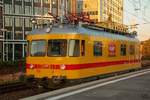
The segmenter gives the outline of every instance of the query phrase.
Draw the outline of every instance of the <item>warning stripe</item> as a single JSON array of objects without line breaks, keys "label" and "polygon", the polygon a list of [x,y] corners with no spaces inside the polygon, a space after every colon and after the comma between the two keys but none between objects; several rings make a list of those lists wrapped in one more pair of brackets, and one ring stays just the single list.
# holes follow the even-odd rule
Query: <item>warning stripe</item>
[{"label": "warning stripe", "polygon": [[[79,64],[66,64],[65,66],[65,70],[73,70],[84,69],[91,68],[104,67],[108,67],[114,65],[130,64],[138,63],[141,61],[139,60],[123,60],[119,61],[115,61],[105,62],[93,63]],[[44,64],[26,64],[26,68],[29,69],[31,69],[31,65],[32,67],[32,69],[61,69],[60,68],[61,65],[54,65],[50,64],[52,65]]]}]

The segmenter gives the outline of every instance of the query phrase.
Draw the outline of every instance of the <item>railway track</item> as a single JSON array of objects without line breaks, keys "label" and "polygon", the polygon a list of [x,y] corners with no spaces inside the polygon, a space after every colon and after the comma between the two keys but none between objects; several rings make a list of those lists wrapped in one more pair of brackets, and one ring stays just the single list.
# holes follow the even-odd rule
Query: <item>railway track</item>
[{"label": "railway track", "polygon": [[14,82],[16,83],[12,83],[0,85],[0,94],[2,94],[10,92],[17,91],[25,89],[29,89],[28,88],[25,83],[19,82]]},{"label": "railway track", "polygon": [[[12,83],[0,85],[0,95],[3,94],[12,92],[16,91],[29,89],[29,87],[27,87],[27,86],[25,83],[21,82],[14,82],[16,83]],[[143,67],[140,69],[138,70],[143,70],[148,68],[150,68],[146,66],[149,66],[144,64],[144,67],[142,64]],[[117,75],[128,73],[129,72],[125,72],[123,73],[118,73]],[[113,77],[108,75],[107,77],[104,78]],[[88,82],[90,81],[86,81],[84,82]],[[67,86],[71,86],[73,85],[69,85]],[[73,84],[76,85],[78,84]],[[113,74],[113,76],[114,76],[114,75]],[[102,76],[102,78],[103,78],[103,77]]]},{"label": "railway track", "polygon": [[[80,93],[88,90],[94,89],[98,87],[100,87],[114,83],[124,80],[140,76],[145,74],[150,73],[150,67],[146,68],[144,68],[140,70],[130,72],[122,74],[116,76],[110,77],[103,79],[92,81],[82,84],[78,84],[73,86],[67,87],[63,89],[61,89],[54,91],[49,91],[45,93],[40,94],[32,96],[25,98],[20,99],[22,100],[38,100],[36,99],[41,100],[58,100],[57,98],[61,99],[61,98],[70,96],[74,94]],[[95,93],[94,94],[95,96]]]}]

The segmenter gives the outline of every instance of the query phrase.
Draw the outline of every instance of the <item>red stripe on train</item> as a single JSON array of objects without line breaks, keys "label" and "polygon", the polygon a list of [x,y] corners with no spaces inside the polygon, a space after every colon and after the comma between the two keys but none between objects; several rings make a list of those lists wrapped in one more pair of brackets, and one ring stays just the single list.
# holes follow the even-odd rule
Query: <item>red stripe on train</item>
[{"label": "red stripe on train", "polygon": [[[109,66],[107,67],[114,65],[128,64],[137,63],[141,61],[139,60],[129,60],[131,61],[127,60],[123,60],[121,61],[114,61],[106,62],[94,63],[80,64],[66,64],[65,66],[65,70],[75,70],[80,69],[93,68],[100,67],[104,67]],[[60,66],[62,65],[55,65],[41,64],[26,64],[26,68],[29,69],[60,69]]]}]

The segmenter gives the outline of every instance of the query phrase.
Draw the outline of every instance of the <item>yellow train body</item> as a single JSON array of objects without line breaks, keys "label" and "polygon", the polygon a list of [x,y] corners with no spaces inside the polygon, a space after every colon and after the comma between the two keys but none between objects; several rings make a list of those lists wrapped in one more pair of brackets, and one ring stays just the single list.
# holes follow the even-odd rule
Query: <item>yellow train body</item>
[{"label": "yellow train body", "polygon": [[[73,33],[75,32],[58,33],[54,32],[42,34],[31,34],[27,36],[27,39],[29,43],[29,48],[28,50],[29,54],[26,59],[26,75],[28,76],[32,75],[36,78],[42,78],[46,77],[50,79],[54,77],[64,77],[67,79],[77,79],[86,78],[99,75],[116,72],[126,70],[139,68],[141,67],[140,56],[140,50],[139,52],[140,45],[139,41],[137,39],[124,36],[116,35],[117,34],[104,33],[103,31],[100,33],[97,30],[97,34],[93,33],[96,31],[91,31],[93,32],[86,30],[88,31]],[[54,39],[63,40],[67,40],[67,50],[66,55],[62,57],[57,56],[50,57],[52,56],[48,56],[47,51],[48,53],[48,41],[51,40],[56,40]],[[38,40],[44,40],[46,41],[45,52],[46,52],[44,56],[31,56],[30,51],[31,53],[31,43],[32,41],[36,41]],[[68,55],[68,47],[69,49],[68,42],[70,40],[79,40],[79,48],[78,48],[80,53],[78,57],[74,56],[73,57]],[[94,56],[93,51],[94,53],[94,41],[99,41],[103,44],[101,46],[102,52],[101,50],[102,54],[98,56]],[[121,46],[122,44],[126,45],[125,48],[126,52],[125,55],[121,55]],[[111,44],[116,45],[112,48],[116,50],[110,52],[109,49],[109,44]],[[86,41],[84,43],[85,47],[84,48],[84,53],[86,54],[82,54],[83,49],[82,44],[82,40]],[[130,53],[130,49],[131,51],[130,45],[134,46],[133,52],[134,51],[131,55]],[[99,34],[103,34],[101,35],[97,35]],[[106,35],[109,34],[108,36]]]}]

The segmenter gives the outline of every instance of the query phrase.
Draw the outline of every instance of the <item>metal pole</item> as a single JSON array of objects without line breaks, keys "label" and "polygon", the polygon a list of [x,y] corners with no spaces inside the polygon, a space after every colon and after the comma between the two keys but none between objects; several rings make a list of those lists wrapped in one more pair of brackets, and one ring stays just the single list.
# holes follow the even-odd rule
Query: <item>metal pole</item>
[{"label": "metal pole", "polygon": [[68,0],[66,0],[66,2],[65,13],[67,16],[68,12]]},{"label": "metal pole", "polygon": [[3,61],[5,61],[5,44],[3,40]]},{"label": "metal pole", "polygon": [[12,46],[13,46],[12,50],[13,52],[12,56],[14,56],[12,58],[14,59],[12,59],[14,62],[15,58],[14,52],[15,50],[14,51],[15,46],[13,42]]},{"label": "metal pole", "polygon": [[43,0],[41,0],[41,15],[43,15]]},{"label": "metal pole", "polygon": [[[12,22],[13,20],[12,25],[12,32],[13,30],[12,35],[12,40],[14,40],[15,36],[14,38],[15,34],[15,18],[16,17],[12,16]],[[15,13],[15,10],[14,12],[15,8],[14,0],[12,0],[12,6],[13,12],[11,13]]]},{"label": "metal pole", "polygon": [[[3,31],[3,42],[2,40],[3,44],[3,52],[2,50],[3,54],[3,61],[5,61],[5,48],[4,50],[5,46],[4,42],[5,38],[5,31]],[[5,21],[4,20],[5,20],[5,16],[3,16],[3,29],[5,28],[4,25],[5,25]],[[3,10],[2,8],[4,14],[4,0],[3,1]]]},{"label": "metal pole", "polygon": [[43,20],[43,0],[41,0],[41,20],[42,28],[44,23]]},{"label": "metal pole", "polygon": [[[32,15],[35,15],[34,6],[34,0],[32,0],[32,4],[31,7],[32,11]],[[35,27],[34,23],[33,25],[32,23],[32,29],[36,28]]]},{"label": "metal pole", "polygon": [[23,42],[22,46],[23,50],[22,51],[22,56],[24,59],[25,55],[25,51],[24,46],[25,44]]},{"label": "metal pole", "polygon": [[52,2],[53,1],[49,0],[50,5],[50,9],[49,10],[51,14],[52,12]]},{"label": "metal pole", "polygon": [[[22,18],[22,25],[23,23],[22,27],[23,37],[23,41],[25,38],[25,18]],[[22,0],[22,9],[24,9],[24,1]],[[24,14],[24,10],[22,10],[23,15]]]},{"label": "metal pole", "polygon": [[8,58],[9,50],[8,46],[9,44],[7,42],[6,47],[6,55],[7,53],[6,57],[6,61],[10,60]]},{"label": "metal pole", "polygon": [[[15,17],[13,15],[12,19],[13,23],[12,21],[12,39],[14,42],[15,38]],[[12,59],[14,62],[15,58],[15,55],[14,50],[15,52],[14,47],[14,43],[11,44],[13,44],[12,47],[13,45],[12,52]],[[12,5],[13,13],[15,13],[15,0],[12,0]]]},{"label": "metal pole", "polygon": [[62,2],[61,7],[61,23],[63,23],[65,11],[64,13],[64,6],[65,4],[64,0],[62,0],[61,4]]}]

